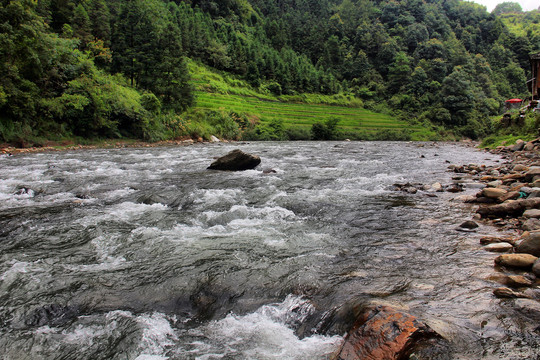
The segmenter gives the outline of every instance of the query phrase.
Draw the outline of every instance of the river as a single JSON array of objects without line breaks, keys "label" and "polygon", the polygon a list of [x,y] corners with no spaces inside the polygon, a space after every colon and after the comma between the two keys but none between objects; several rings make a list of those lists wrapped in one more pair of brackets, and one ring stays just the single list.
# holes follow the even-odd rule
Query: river
[{"label": "river", "polygon": [[[392,304],[420,318],[450,341],[453,359],[532,359],[540,354],[538,335],[526,317],[514,310],[511,301],[496,299],[491,292],[497,284],[489,280],[495,255],[481,250],[478,238],[495,230],[482,225],[476,234],[459,232],[454,229],[470,216],[470,207],[451,201],[455,194],[437,193],[435,198],[426,193],[408,194],[391,190],[394,183],[413,182],[450,184],[452,176],[446,169],[449,164],[492,164],[499,160],[496,156],[453,144],[373,142],[268,142],[258,143],[51,152],[0,157],[0,358],[7,359],[327,359],[341,344],[348,319],[333,317],[337,310],[362,302]],[[262,157],[261,169],[240,172],[224,172],[205,170],[213,159],[237,148]],[[262,173],[263,168],[274,169],[272,173]]]}]

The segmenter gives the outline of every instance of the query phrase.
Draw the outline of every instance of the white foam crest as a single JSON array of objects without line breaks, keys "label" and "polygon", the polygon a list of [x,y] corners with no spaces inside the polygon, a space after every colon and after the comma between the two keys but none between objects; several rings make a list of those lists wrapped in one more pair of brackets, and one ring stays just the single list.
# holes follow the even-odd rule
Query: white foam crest
[{"label": "white foam crest", "polygon": [[[5,271],[0,275],[1,287],[6,289],[21,279],[24,275],[22,274],[33,273],[42,273],[46,270],[35,262],[29,262],[19,261],[14,259],[7,263],[12,265]],[[35,278],[31,280],[37,283],[40,280]]]},{"label": "white foam crest", "polygon": [[69,331],[65,330],[61,333],[64,337],[64,341],[68,343],[74,343],[88,346],[92,346],[94,343],[94,338],[107,336],[112,331],[116,328],[116,322],[113,322],[104,327],[100,325],[96,325],[86,326],[81,324],[77,325],[74,330]]},{"label": "white foam crest", "polygon": [[87,216],[74,222],[85,226],[94,225],[101,221],[108,221],[112,220],[119,221],[128,221],[144,214],[155,212],[159,212],[167,210],[168,206],[158,203],[149,205],[130,202],[125,202],[113,205],[105,209],[103,214]]},{"label": "white foam crest", "polygon": [[[281,222],[294,219],[297,216],[291,211],[279,206],[251,207],[244,205],[233,205],[230,210],[222,212],[208,211],[202,213],[203,219],[207,222],[219,221],[223,225],[227,224],[233,227],[240,227],[251,224],[252,226],[258,223],[272,223]],[[249,224],[244,223],[247,220]]]},{"label": "white foam crest", "polygon": [[226,349],[218,349],[214,347],[204,346],[194,343],[201,352],[206,352],[197,358],[211,358],[208,353],[221,356],[237,356],[242,358],[259,359],[322,359],[336,350],[342,340],[339,336],[328,337],[330,336],[314,335],[300,340],[290,326],[302,322],[313,311],[313,307],[305,299],[295,296],[288,296],[282,303],[263,306],[254,313],[242,316],[231,314],[224,319],[210,323],[204,330],[205,335],[213,342],[227,344]]},{"label": "white foam crest", "polygon": [[381,185],[386,186],[394,182],[398,181],[401,177],[401,175],[395,174],[379,173],[374,176],[368,177],[361,176],[349,178],[337,178],[336,181],[341,184],[340,186],[348,188],[356,188],[361,187],[364,185]]},{"label": "white foam crest", "polygon": [[137,191],[137,190],[127,187],[125,187],[121,189],[117,189],[104,193],[104,198],[109,200],[123,197]]},{"label": "white foam crest", "polygon": [[145,359],[148,356],[160,356],[164,359],[167,359],[164,354],[167,349],[175,345],[178,340],[178,338],[173,328],[171,327],[170,320],[176,320],[173,318],[169,319],[167,316],[161,313],[154,313],[150,315],[144,314],[136,318],[137,323],[143,328],[142,337],[139,346],[141,353],[138,358],[141,356],[146,356],[141,359]]},{"label": "white foam crest", "polygon": [[211,205],[227,203],[236,203],[240,195],[245,192],[241,189],[210,189],[197,191],[198,196],[196,198],[194,202],[195,203]]}]

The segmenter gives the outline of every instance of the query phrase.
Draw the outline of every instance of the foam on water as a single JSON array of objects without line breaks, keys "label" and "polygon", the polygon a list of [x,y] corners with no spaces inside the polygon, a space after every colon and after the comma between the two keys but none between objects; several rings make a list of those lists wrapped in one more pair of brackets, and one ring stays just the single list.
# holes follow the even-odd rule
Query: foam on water
[{"label": "foam on water", "polygon": [[[224,357],[231,357],[241,359],[323,359],[336,350],[343,338],[337,336],[328,336],[314,335],[301,339],[294,333],[294,327],[299,324],[315,310],[308,301],[301,297],[289,295],[283,302],[263,306],[253,313],[241,316],[232,314],[221,320],[212,322],[205,326],[186,332],[190,335],[200,339],[191,343],[193,348],[188,353],[195,356],[199,359],[212,359]],[[219,344],[228,344],[225,347]]]},{"label": "foam on water", "polygon": [[[464,212],[445,203],[446,193],[440,193],[438,200],[390,191],[394,182],[450,183],[443,156],[459,164],[462,160],[482,163],[487,155],[448,145],[443,149],[395,143],[243,143],[243,150],[260,155],[263,161],[259,169],[242,172],[217,172],[205,170],[214,157],[223,155],[239,145],[228,144],[174,148],[128,149],[63,152],[1,158],[0,169],[0,255],[0,345],[9,359],[95,358],[140,359],[323,359],[338,348],[341,337],[313,335],[305,327],[320,315],[359,295],[404,305],[432,321],[442,319],[452,339],[465,339],[462,353],[478,359],[486,351],[516,359],[528,340],[536,337],[519,329],[519,314],[500,311],[480,273],[492,267],[492,257],[477,250],[477,241],[466,241],[453,231],[454,223]],[[496,319],[503,314],[506,332],[499,332],[493,320],[483,330],[479,325],[485,319]],[[276,168],[277,173],[262,174],[260,168]],[[37,319],[46,326],[25,326]],[[302,329],[308,336],[300,339],[295,332]],[[85,314],[77,316],[70,309],[80,308]],[[307,296],[288,296],[281,302],[275,301],[290,293]],[[437,222],[422,222],[428,216]]]},{"label": "foam on water", "polygon": [[141,216],[150,214],[151,213],[159,213],[167,210],[168,206],[158,203],[149,205],[136,203],[127,201],[104,208],[97,214],[84,217],[75,221],[75,223],[85,226],[95,225],[102,221],[123,221],[134,220]]},{"label": "foam on water", "polygon": [[160,313],[154,313],[150,315],[145,314],[137,317],[136,320],[139,325],[143,328],[142,338],[139,344],[139,348],[142,356],[164,356],[166,349],[173,347],[178,340],[178,338],[174,330],[171,326],[170,322],[176,320]]}]

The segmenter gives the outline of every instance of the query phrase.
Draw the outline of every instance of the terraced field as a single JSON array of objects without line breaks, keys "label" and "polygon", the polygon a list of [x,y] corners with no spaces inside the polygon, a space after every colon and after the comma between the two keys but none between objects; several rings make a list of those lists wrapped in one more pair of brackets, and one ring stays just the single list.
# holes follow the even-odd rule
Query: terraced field
[{"label": "terraced field", "polygon": [[339,118],[338,128],[346,133],[364,134],[359,138],[367,138],[371,134],[381,133],[385,131],[399,134],[406,131],[412,140],[427,140],[437,135],[424,127],[411,125],[404,121],[400,121],[389,115],[377,113],[359,107],[345,106],[356,102],[354,98],[342,94],[330,96],[311,94],[305,94],[294,98],[302,101],[290,101],[291,97],[283,97],[279,98],[271,94],[264,94],[253,88],[244,81],[233,77],[225,73],[220,73],[202,64],[189,60],[188,67],[191,74],[196,96],[196,108],[210,110],[232,111],[257,118],[262,122],[268,122],[274,119],[282,120],[285,127],[309,130],[315,122],[323,122],[329,118]]},{"label": "terraced field", "polygon": [[388,115],[376,113],[364,109],[339,106],[317,105],[298,103],[288,103],[237,95],[229,95],[197,91],[197,107],[202,109],[233,111],[258,117],[262,121],[269,121],[273,119],[281,119],[286,127],[309,128],[316,122],[322,122],[331,117],[340,119],[339,126],[344,131],[378,131],[386,129],[393,130],[408,129],[414,132],[423,130],[423,128],[412,126],[403,121],[399,121]]}]

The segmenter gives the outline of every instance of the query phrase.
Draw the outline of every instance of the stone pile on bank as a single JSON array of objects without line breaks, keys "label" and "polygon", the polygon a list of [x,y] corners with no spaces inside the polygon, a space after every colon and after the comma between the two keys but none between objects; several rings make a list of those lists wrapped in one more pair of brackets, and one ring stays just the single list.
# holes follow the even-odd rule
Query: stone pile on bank
[{"label": "stone pile on bank", "polygon": [[518,141],[515,145],[496,148],[493,152],[501,155],[505,162],[497,166],[459,165],[450,165],[448,170],[455,173],[454,179],[459,180],[465,177],[471,178],[479,184],[481,188],[475,196],[463,196],[457,197],[464,202],[478,205],[475,216],[477,220],[484,221],[503,230],[514,230],[515,237],[482,237],[481,243],[487,251],[506,253],[495,258],[495,265],[503,274],[496,280],[506,286],[494,290],[495,296],[502,298],[531,298],[540,300],[539,292],[533,290],[540,282],[540,138],[530,142]]}]

